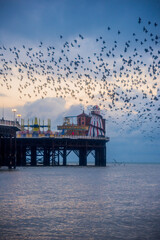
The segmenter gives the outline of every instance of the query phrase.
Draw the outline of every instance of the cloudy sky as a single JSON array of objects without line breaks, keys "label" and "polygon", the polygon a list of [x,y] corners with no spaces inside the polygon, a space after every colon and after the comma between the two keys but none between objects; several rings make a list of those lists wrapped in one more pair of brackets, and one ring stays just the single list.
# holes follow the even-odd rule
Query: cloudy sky
[{"label": "cloudy sky", "polygon": [[0,112],[0,116],[9,119],[13,119],[12,107],[16,108],[25,120],[37,117],[46,121],[49,117],[52,121],[52,129],[56,130],[57,124],[62,123],[64,116],[79,115],[83,109],[88,113],[93,105],[100,105],[102,114],[106,119],[107,132],[111,142],[107,143],[108,154],[108,161],[150,162],[160,162],[160,97],[160,83],[159,79],[160,65],[160,0],[120,0],[105,1],[83,0],[79,1],[73,0],[0,0]]}]

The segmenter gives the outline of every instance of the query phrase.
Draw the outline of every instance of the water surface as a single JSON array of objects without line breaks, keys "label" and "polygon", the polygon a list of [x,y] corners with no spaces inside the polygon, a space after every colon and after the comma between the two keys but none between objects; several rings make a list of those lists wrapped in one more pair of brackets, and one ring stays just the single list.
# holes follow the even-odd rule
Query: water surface
[{"label": "water surface", "polygon": [[118,239],[156,240],[160,239],[160,165],[156,164],[140,164],[112,165],[112,164],[107,167],[28,167],[24,168],[20,167],[15,170],[0,170],[0,239],[13,240],[37,239],[40,240],[61,239],[78,240],[85,239],[89,240]]}]

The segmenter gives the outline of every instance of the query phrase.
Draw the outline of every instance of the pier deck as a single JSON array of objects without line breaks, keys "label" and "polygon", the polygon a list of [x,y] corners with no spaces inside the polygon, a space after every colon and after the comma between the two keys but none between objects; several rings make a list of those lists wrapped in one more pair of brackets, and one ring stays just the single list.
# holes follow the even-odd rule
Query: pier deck
[{"label": "pier deck", "polygon": [[[39,165],[39,159],[41,159],[41,165],[46,166],[57,166],[61,165],[66,166],[67,164],[67,157],[71,152],[75,153],[79,160],[79,166],[87,166],[87,157],[91,152],[95,160],[95,166],[106,166],[106,144],[109,140],[109,138],[99,137],[94,137],[96,138],[85,136],[66,136],[64,137],[59,137],[51,138],[53,137],[35,138],[16,138],[15,145],[10,149],[10,153],[15,156],[15,161],[17,166],[35,166]],[[10,147],[10,138],[6,138],[1,140],[1,158],[4,158],[4,164],[7,160],[9,152],[8,150]],[[60,163],[60,157],[63,160]]]}]

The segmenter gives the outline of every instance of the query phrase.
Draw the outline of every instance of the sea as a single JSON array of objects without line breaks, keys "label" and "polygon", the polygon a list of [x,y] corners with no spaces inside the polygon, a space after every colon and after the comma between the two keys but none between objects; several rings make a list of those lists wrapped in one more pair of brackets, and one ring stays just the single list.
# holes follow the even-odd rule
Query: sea
[{"label": "sea", "polygon": [[30,239],[45,240],[114,240],[160,240],[160,164],[107,164],[107,167],[96,167],[92,166],[84,167],[77,166],[41,167],[18,167],[9,171],[6,167],[0,169],[0,240],[26,240]]}]

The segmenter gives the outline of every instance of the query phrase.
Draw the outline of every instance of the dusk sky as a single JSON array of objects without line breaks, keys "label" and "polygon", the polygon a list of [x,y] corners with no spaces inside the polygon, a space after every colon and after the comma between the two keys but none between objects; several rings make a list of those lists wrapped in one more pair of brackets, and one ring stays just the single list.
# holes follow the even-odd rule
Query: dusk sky
[{"label": "dusk sky", "polygon": [[87,114],[92,106],[99,105],[103,116],[106,118],[107,136],[111,137],[107,147],[107,159],[110,163],[115,160],[119,162],[160,162],[160,32],[160,0],[114,0],[110,1],[78,0],[49,0],[0,0],[0,112],[0,119],[3,115],[7,119],[13,119],[12,108],[16,108],[25,120],[37,117],[45,120],[52,119],[52,130],[55,131],[57,124],[62,123],[65,116],[79,115],[83,108]]}]

